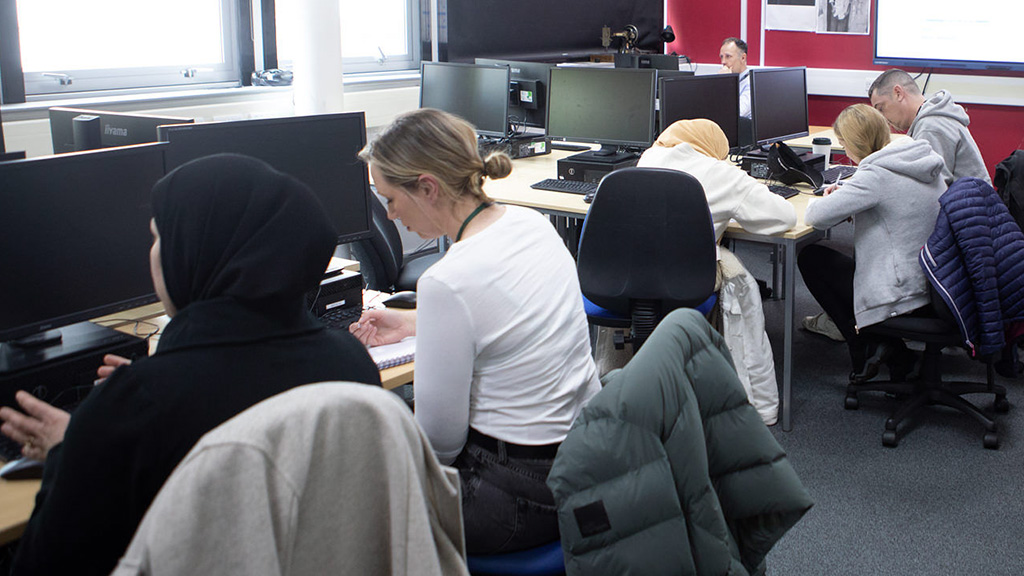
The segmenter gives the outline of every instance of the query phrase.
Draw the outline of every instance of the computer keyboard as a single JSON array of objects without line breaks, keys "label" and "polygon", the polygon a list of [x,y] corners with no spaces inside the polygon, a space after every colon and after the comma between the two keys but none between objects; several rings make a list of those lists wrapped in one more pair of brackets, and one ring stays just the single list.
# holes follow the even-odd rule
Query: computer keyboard
[{"label": "computer keyboard", "polygon": [[795,188],[779,184],[768,184],[767,186],[770,191],[784,198],[789,198],[798,194],[800,192]]},{"label": "computer keyboard", "polygon": [[357,321],[360,317],[362,313],[362,307],[358,306],[352,307],[336,308],[329,311],[318,318],[331,328],[340,329],[348,329],[349,325]]},{"label": "computer keyboard", "polygon": [[0,460],[9,462],[22,457],[21,451],[22,445],[15,441],[4,435],[0,434]]},{"label": "computer keyboard", "polygon": [[826,183],[833,183],[841,179],[847,178],[853,175],[856,171],[858,167],[843,165],[835,165],[822,172],[823,180]]},{"label": "computer keyboard", "polygon": [[571,193],[584,195],[597,190],[597,183],[571,180],[550,179],[546,179],[539,182],[532,184],[531,188],[551,191]]}]

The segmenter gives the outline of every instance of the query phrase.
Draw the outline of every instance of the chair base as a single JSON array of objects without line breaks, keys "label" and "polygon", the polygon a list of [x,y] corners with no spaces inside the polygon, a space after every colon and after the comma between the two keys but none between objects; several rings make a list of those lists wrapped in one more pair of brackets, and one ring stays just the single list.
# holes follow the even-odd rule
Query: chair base
[{"label": "chair base", "polygon": [[983,442],[985,448],[996,449],[1000,446],[997,423],[977,406],[961,396],[968,394],[986,393],[994,395],[993,410],[997,413],[1006,413],[1009,409],[1005,386],[994,384],[994,369],[992,363],[987,363],[987,382],[942,382],[939,366],[941,355],[941,346],[928,344],[925,351],[919,379],[912,381],[851,381],[847,388],[845,408],[852,411],[859,407],[858,393],[873,391],[894,395],[902,401],[886,421],[882,439],[883,445],[894,448],[898,443],[898,429],[901,423],[918,413],[923,408],[936,405],[949,407],[971,416],[981,423],[985,431]]}]

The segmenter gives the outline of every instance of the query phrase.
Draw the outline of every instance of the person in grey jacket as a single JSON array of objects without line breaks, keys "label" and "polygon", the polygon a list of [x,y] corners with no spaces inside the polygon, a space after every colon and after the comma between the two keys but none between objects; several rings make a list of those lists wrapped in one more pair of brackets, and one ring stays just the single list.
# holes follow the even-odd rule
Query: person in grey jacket
[{"label": "person in grey jacket", "polygon": [[[836,120],[833,129],[852,160],[860,165],[858,171],[842,185],[829,187],[822,198],[808,205],[804,221],[815,228],[826,229],[852,217],[854,224],[854,258],[822,245],[810,245],[799,254],[798,263],[808,289],[841,331],[849,346],[854,377],[871,378],[884,352],[892,360],[890,370],[896,377],[896,369],[909,373],[913,360],[900,341],[887,342],[885,347],[859,333],[859,329],[899,315],[912,313],[930,303],[927,281],[917,261],[918,252],[934,228],[939,210],[938,198],[946,189],[942,159],[924,140],[902,139],[890,143],[889,128],[883,115],[864,103],[846,108]],[[871,349],[877,352],[871,363],[867,356]]]},{"label": "person in grey jacket", "polygon": [[970,120],[964,108],[954,102],[950,93],[942,89],[927,100],[912,77],[903,70],[891,69],[880,75],[869,88],[869,97],[872,105],[896,128],[907,133],[911,138],[925,140],[943,158],[945,165],[953,180],[965,177],[979,178],[991,184],[989,174],[979,149],[968,129]]}]

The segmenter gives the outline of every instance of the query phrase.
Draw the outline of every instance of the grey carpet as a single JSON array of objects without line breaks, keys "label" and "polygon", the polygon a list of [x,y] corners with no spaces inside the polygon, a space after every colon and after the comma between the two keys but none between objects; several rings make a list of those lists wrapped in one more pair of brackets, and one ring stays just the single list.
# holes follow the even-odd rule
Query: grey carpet
[{"label": "grey carpet", "polygon": [[[1024,495],[1021,490],[1024,462],[1024,379],[998,378],[1007,388],[1012,410],[999,418],[1001,447],[995,451],[982,448],[983,427],[961,413],[935,408],[901,428],[899,446],[889,449],[881,444],[884,422],[893,406],[881,393],[862,393],[859,411],[844,410],[845,385],[850,367],[845,345],[798,329],[794,338],[793,403],[793,431],[786,433],[778,425],[772,429],[817,504],[774,548],[768,558],[768,575],[1007,575],[1024,573]],[[950,375],[965,379],[984,379],[984,367],[958,351],[947,351],[943,366]],[[756,277],[767,279],[770,269],[768,252],[759,246],[739,245],[736,252]],[[781,360],[783,301],[765,302],[766,322],[778,364]],[[798,318],[820,311],[798,277],[796,306]],[[852,226],[843,224],[834,231],[830,245],[850,247]],[[990,395],[981,402],[984,407],[991,408]]]}]

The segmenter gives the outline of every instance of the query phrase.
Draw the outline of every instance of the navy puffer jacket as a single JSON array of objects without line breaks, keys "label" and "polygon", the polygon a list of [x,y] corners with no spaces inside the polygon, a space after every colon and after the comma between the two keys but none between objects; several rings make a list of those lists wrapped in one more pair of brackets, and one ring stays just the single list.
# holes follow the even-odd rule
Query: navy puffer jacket
[{"label": "navy puffer jacket", "polygon": [[973,178],[962,178],[954,183],[940,198],[940,211],[935,230],[920,253],[920,262],[930,282],[949,307],[957,321],[967,347],[975,355],[986,356],[998,352],[1005,343],[1004,329],[1011,322],[1024,320],[1024,236],[993,188],[984,181]]}]

